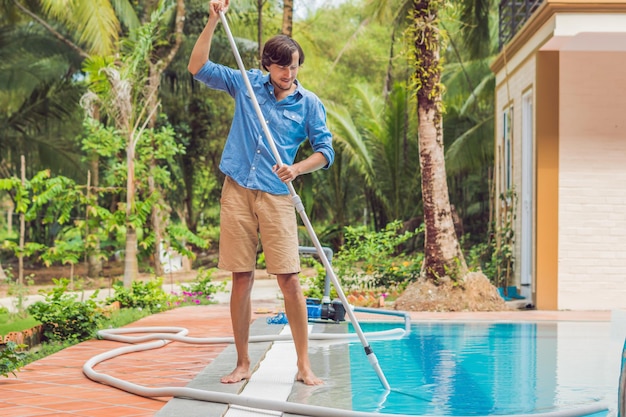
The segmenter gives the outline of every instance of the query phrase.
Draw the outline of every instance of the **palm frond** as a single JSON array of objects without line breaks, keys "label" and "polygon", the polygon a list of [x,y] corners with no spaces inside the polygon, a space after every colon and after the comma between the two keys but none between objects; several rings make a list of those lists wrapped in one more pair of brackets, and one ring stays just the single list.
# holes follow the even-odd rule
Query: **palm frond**
[{"label": "palm frond", "polygon": [[64,24],[67,29],[78,35],[77,44],[86,45],[88,54],[109,55],[115,50],[120,31],[120,23],[109,0],[72,1],[68,0],[41,0],[42,7],[46,15]]},{"label": "palm frond", "polygon": [[460,116],[465,116],[471,107],[475,106],[478,99],[483,96],[486,90],[490,93],[493,91],[495,76],[493,73],[490,73],[485,76],[476,87],[468,97],[466,101],[461,108],[459,112]]},{"label": "palm frond", "polygon": [[127,0],[111,0],[111,4],[122,25],[125,26],[128,31],[131,32],[138,28],[141,24],[138,17],[136,12],[133,7],[132,3]]},{"label": "palm frond", "polygon": [[493,157],[493,116],[481,120],[458,137],[454,141],[447,149],[445,156],[447,175],[453,175],[470,170],[479,168],[492,163]]},{"label": "palm frond", "polygon": [[366,177],[371,179],[373,175],[373,164],[372,157],[347,108],[330,102],[326,106],[330,125],[335,141],[344,146],[345,150],[358,168]]}]

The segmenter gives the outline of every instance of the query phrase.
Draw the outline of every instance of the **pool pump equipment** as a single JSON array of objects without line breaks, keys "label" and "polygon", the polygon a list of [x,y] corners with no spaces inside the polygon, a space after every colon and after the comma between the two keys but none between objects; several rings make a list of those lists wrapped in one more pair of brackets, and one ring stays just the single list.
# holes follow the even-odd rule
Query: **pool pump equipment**
[{"label": "pool pump equipment", "polygon": [[335,299],[331,301],[327,297],[321,300],[316,298],[307,298],[306,302],[308,315],[309,320],[328,320],[338,322],[345,321],[345,317],[346,311],[340,299]]}]

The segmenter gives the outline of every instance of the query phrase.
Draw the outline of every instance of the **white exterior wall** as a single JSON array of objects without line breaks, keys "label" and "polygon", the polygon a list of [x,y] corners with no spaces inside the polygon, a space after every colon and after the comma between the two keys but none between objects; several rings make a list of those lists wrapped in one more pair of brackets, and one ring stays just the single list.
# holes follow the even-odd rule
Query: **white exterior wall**
[{"label": "white exterior wall", "polygon": [[[562,88],[559,163],[559,278],[558,309],[596,310],[626,309],[626,94],[607,94],[606,85],[614,85],[618,90],[625,85],[617,79],[611,81],[597,74],[603,66],[611,67],[611,61],[594,63],[588,69],[577,67],[575,71],[567,69],[567,58],[564,58],[561,76],[561,85],[585,86],[580,88]],[[555,17],[555,36],[572,36],[582,32],[626,32],[626,15],[620,14],[562,14]],[[584,117],[593,108],[596,114],[592,117]],[[614,72],[608,71],[606,76],[621,77]],[[597,83],[588,82],[595,78]]]},{"label": "white exterior wall", "polygon": [[[616,124],[604,123],[608,129],[623,129],[622,139],[616,139],[613,132],[606,134],[597,131],[599,124],[597,120],[588,120],[589,124],[576,131],[568,131],[570,124],[562,122],[568,117],[561,117],[559,155],[559,196],[558,309],[585,310],[626,309],[626,125],[626,89],[624,91]],[[582,32],[626,32],[626,14],[562,14],[551,17],[515,55],[506,57],[506,67],[496,73],[496,141],[499,153],[503,135],[502,113],[505,108],[513,104],[513,180],[519,195],[521,176],[521,124],[522,96],[529,88],[533,88],[533,99],[537,100],[534,88],[536,69],[536,53],[540,47],[554,36],[573,36]],[[577,99],[566,90],[561,89],[561,112],[567,111],[570,102]],[[518,203],[516,234],[521,230],[520,208]],[[496,176],[501,173],[501,162],[496,154]],[[516,261],[520,260],[520,243],[518,239],[515,251]],[[520,281],[520,263],[516,267],[515,283]],[[597,104],[602,105],[602,91]],[[500,178],[496,178],[496,184],[501,184]],[[587,106],[595,105],[588,101]]]},{"label": "white exterior wall", "polygon": [[559,220],[559,290],[558,301],[559,309],[600,310],[626,308],[626,137],[622,140],[598,137],[592,138],[581,135],[560,140]]},{"label": "white exterior wall", "polygon": [[561,83],[567,87],[562,92],[559,165],[560,169],[559,190],[559,283],[558,305],[560,309],[581,309],[600,310],[626,308],[626,94],[608,94],[608,88],[626,92],[626,81],[622,80],[622,73],[611,68],[626,64],[626,51],[618,54],[622,57],[601,53],[574,53],[565,51],[562,60]]}]

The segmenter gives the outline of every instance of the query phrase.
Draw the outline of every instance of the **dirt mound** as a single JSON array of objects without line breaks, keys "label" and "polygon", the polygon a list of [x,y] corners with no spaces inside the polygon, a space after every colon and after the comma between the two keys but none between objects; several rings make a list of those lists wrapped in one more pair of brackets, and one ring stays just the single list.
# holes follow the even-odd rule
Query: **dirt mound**
[{"label": "dirt mound", "polygon": [[395,302],[393,308],[397,310],[410,311],[502,311],[510,309],[499,295],[497,290],[483,273],[473,272],[467,275],[461,284],[454,284],[450,279],[436,286],[432,281],[421,278],[417,281],[410,284]]}]

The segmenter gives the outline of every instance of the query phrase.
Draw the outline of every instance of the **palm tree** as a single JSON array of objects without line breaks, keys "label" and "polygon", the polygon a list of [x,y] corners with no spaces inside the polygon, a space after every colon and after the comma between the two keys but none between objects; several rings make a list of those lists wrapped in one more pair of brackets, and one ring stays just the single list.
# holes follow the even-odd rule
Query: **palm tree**
[{"label": "palm tree", "polygon": [[[172,40],[164,47],[157,48],[149,61],[148,91],[157,91],[161,83],[161,79],[164,71],[170,65],[179,49],[182,42],[185,12],[184,0],[176,0],[176,6],[171,20],[174,27],[171,33]],[[161,277],[164,273],[164,269],[160,260],[161,256],[164,225],[165,219],[161,208],[165,203],[163,199],[159,199],[159,203],[152,206],[151,219],[152,228],[154,233],[154,240],[153,253],[155,274]],[[157,161],[153,158],[150,164],[152,169],[148,180],[150,194],[155,194],[157,190],[152,172],[156,169]],[[149,97],[148,107],[155,108],[158,106],[158,97],[156,93]],[[149,122],[148,127],[154,128],[156,123],[156,114],[155,112]]]},{"label": "palm tree", "polygon": [[[161,3],[151,15],[151,20],[141,26],[122,42],[119,60],[103,59],[97,57],[87,60],[87,72],[91,74],[90,89],[84,101],[88,106],[96,102],[113,122],[116,129],[126,140],[126,163],[127,167],[126,188],[126,238],[124,280],[124,286],[129,287],[138,275],[137,251],[138,245],[136,216],[141,217],[141,213],[137,213],[135,204],[136,192],[135,165],[135,153],[137,144],[146,128],[153,124],[155,115],[159,107],[159,102],[156,98],[160,84],[159,78],[154,75],[160,74],[173,55],[169,51],[163,60],[151,61],[157,53],[154,40],[160,38],[170,10]],[[154,182],[149,181],[150,187],[155,188]],[[154,243],[158,247],[160,242]]]},{"label": "palm tree", "polygon": [[425,231],[424,262],[422,268],[423,276],[435,281],[446,275],[456,281],[463,278],[468,271],[454,227],[449,197],[444,157],[442,95],[443,87],[441,83],[442,64],[440,59],[441,41],[441,31],[439,23],[439,9],[444,5],[444,0],[413,0],[409,16],[409,25],[407,36],[411,45],[411,56],[415,70],[413,78],[417,103],[418,132]]},{"label": "palm tree", "polygon": [[357,104],[355,114],[350,114],[346,108],[332,103],[328,104],[329,123],[334,134],[335,140],[342,152],[350,156],[352,166],[365,181],[360,191],[367,199],[363,202],[369,209],[376,229],[383,229],[389,221],[409,219],[417,214],[415,200],[419,198],[417,183],[417,178],[412,178],[417,168],[416,162],[417,158],[416,144],[408,140],[409,131],[415,130],[408,119],[409,103],[405,87],[396,84],[386,102],[374,93],[368,86],[360,84],[353,87],[354,95],[352,101]]},{"label": "palm tree", "polygon": [[[467,76],[471,96],[456,114],[470,120],[466,132],[462,132],[454,141],[444,160],[444,147],[442,97],[443,88],[441,83],[442,67],[440,56],[443,26],[439,20],[439,13],[447,2],[443,0],[401,0],[391,5],[391,0],[375,0],[368,2],[369,12],[379,18],[392,19],[394,26],[403,26],[400,16],[408,16],[408,27],[406,35],[411,46],[409,51],[414,69],[413,79],[417,107],[422,193],[426,231],[424,275],[432,279],[446,275],[461,278],[467,270],[454,228],[448,189],[445,160],[450,160],[457,173],[466,170],[472,160],[465,157],[472,154],[460,151],[477,136],[476,132],[488,130],[489,117],[478,119],[468,118],[469,108],[476,109],[477,97],[492,81],[488,75],[474,86]],[[490,0],[463,0],[458,6],[462,23],[460,30],[468,53],[459,59],[458,65],[465,72],[462,59],[471,58],[485,59],[490,53],[489,30],[488,24]],[[388,16],[389,10],[399,10],[395,16]],[[488,134],[480,135],[486,143]]]},{"label": "palm tree", "polygon": [[454,17],[446,19],[442,26],[449,35],[449,47],[446,54],[446,63],[442,79],[446,87],[445,105],[446,111],[445,135],[446,167],[450,188],[450,197],[463,223],[458,225],[460,234],[466,235],[465,243],[471,245],[487,241],[491,236],[490,232],[493,203],[492,186],[494,154],[493,143],[493,95],[495,79],[489,65],[498,48],[496,33],[489,28],[497,22],[497,8],[492,8],[493,0],[465,0],[455,4],[447,11]]},{"label": "palm tree", "polygon": [[283,13],[282,28],[281,33],[288,36],[292,37],[293,27],[293,0],[283,0]]},{"label": "palm tree", "polygon": [[[83,59],[99,56],[110,56],[118,52],[119,44],[119,34],[125,31],[132,33],[140,26],[140,20],[131,3],[125,0],[113,2],[106,1],[95,4],[89,1],[80,1],[69,4],[52,0],[43,0],[41,10],[31,10],[17,0],[13,0],[15,7],[20,11],[39,23],[57,39],[74,51]],[[152,92],[145,95],[148,101],[146,105],[152,109],[145,114],[150,115],[150,125],[154,126],[157,103],[158,90],[161,80],[161,75],[173,59],[181,44],[184,21],[184,0],[176,0],[175,7],[170,7],[172,2],[159,2],[158,6],[147,0],[140,8],[145,12],[144,20],[149,17],[156,6],[159,14],[170,13],[162,19],[172,27],[172,36],[166,46],[161,45],[150,57],[143,57],[149,64],[147,82],[147,90]],[[133,228],[129,226],[128,230],[124,285],[129,285],[137,274],[136,239]],[[156,237],[155,252],[155,268],[158,274],[160,266],[158,252],[162,231],[160,213],[156,204],[151,218]],[[133,170],[134,158],[134,146],[130,139],[127,155],[128,170],[127,199],[133,200],[135,190]],[[114,111],[124,129],[129,128],[128,122],[120,112]],[[131,104],[123,93],[120,97],[120,109]],[[54,26],[48,23],[47,18],[60,24]],[[115,79],[113,89],[120,88],[123,84],[118,85]],[[133,204],[127,204],[127,211],[132,210]],[[55,28],[61,27],[65,34]],[[146,42],[155,40],[142,39]]]},{"label": "palm tree", "polygon": [[82,169],[79,150],[73,138],[77,132],[69,129],[79,117],[76,104],[84,89],[72,79],[80,62],[76,54],[51,36],[39,26],[30,25],[21,15],[9,20],[3,19],[0,25],[0,89],[0,125],[4,126],[0,138],[0,162],[5,168],[4,175],[19,175],[19,157],[24,154],[28,162],[28,175],[31,176],[42,167],[50,168],[57,172],[72,176]]},{"label": "palm tree", "polygon": [[[44,63],[42,56],[53,50],[66,57],[68,64],[62,78],[49,85],[43,84],[37,93],[22,101],[21,107],[25,111],[13,113],[12,118],[15,129],[30,132],[30,136],[43,139],[44,143],[63,144],[42,135],[46,132],[54,132],[53,127],[50,123],[41,123],[41,119],[60,119],[67,122],[63,125],[63,134],[69,134],[71,138],[78,136],[79,131],[71,131],[68,127],[74,126],[81,127],[78,102],[84,91],[84,86],[76,80],[82,61],[91,55],[100,54],[107,55],[113,53],[117,45],[119,34],[123,25],[127,28],[137,27],[138,21],[130,3],[124,0],[113,3],[81,1],[67,3],[50,0],[46,0],[36,3],[13,0],[3,3],[7,15],[12,17],[11,23],[18,30],[24,30],[39,34],[40,39],[36,42],[32,39],[28,42],[27,55],[38,55],[31,58],[31,63]],[[64,144],[61,148],[53,148],[56,152],[40,152],[40,155],[55,155],[51,160],[53,165],[60,160],[59,155],[65,156],[67,161],[80,161],[81,156],[76,145],[73,152],[67,152],[70,148]],[[99,256],[88,256],[88,270],[90,274],[97,274],[101,268]],[[90,180],[90,186],[97,187],[98,175],[95,171]],[[75,117],[74,123],[67,123],[69,113]],[[43,106],[41,111],[31,111],[35,105]],[[97,160],[91,159],[91,167],[97,169]],[[38,141],[29,140],[28,150]],[[28,78],[20,76],[14,79],[24,80]],[[55,68],[50,65],[41,65],[45,68]],[[75,170],[84,172],[84,166]],[[75,162],[72,164],[78,168],[79,164]],[[24,67],[19,68],[23,75]],[[19,45],[19,42],[7,45]]]}]

